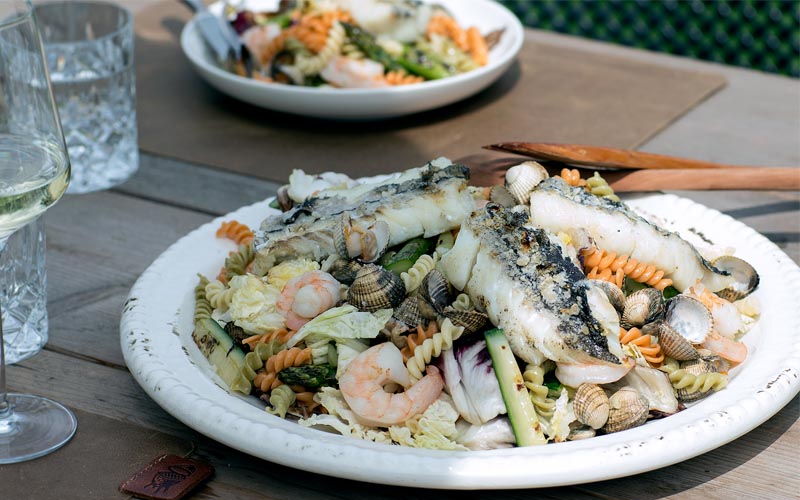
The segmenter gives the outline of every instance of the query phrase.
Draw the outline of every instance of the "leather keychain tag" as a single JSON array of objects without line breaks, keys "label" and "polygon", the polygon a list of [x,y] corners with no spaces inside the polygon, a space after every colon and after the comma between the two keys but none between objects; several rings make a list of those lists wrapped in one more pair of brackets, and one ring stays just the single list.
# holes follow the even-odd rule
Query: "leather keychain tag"
[{"label": "leather keychain tag", "polygon": [[199,461],[174,455],[163,455],[149,464],[120,485],[120,491],[148,500],[177,500],[183,498],[193,489],[212,476],[214,470],[212,466]]}]

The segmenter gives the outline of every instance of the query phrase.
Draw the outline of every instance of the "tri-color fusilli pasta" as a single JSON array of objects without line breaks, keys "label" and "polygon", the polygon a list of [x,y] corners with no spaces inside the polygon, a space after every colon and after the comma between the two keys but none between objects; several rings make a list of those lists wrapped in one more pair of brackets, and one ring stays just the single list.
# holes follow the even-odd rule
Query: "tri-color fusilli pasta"
[{"label": "tri-color fusilli pasta", "polygon": [[622,287],[623,279],[627,277],[641,283],[646,284],[661,291],[672,284],[672,279],[664,278],[665,272],[652,265],[642,263],[636,259],[592,247],[581,250],[584,261],[584,266],[587,277],[591,279],[598,279],[612,282]]},{"label": "tri-color fusilli pasta", "polygon": [[233,299],[233,294],[235,291],[218,280],[208,282],[205,289],[206,298],[214,309],[224,311],[228,309]]},{"label": "tri-color fusilli pasta", "polygon": [[406,364],[412,381],[420,380],[427,365],[434,357],[438,357],[443,350],[450,349],[454,341],[460,337],[464,331],[464,327],[456,327],[449,319],[445,319],[439,327],[439,331],[415,348],[413,356],[409,358]]},{"label": "tri-color fusilli pasta", "polygon": [[306,56],[302,54],[298,54],[295,61],[295,66],[304,75],[309,76],[319,73],[341,50],[346,38],[345,31],[340,22],[336,21],[330,27],[325,45],[320,49],[318,53],[312,56]]}]

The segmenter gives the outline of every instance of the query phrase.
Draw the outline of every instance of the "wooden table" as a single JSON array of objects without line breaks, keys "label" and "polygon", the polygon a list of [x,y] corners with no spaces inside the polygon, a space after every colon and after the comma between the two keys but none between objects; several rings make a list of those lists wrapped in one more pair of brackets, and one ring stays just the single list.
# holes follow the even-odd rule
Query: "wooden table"
[{"label": "wooden table", "polygon": [[[272,498],[281,499],[384,498],[442,498],[443,492],[377,486],[315,475],[260,461],[205,438],[168,415],[145,394],[127,371],[120,351],[118,328],[122,304],[135,279],[171,242],[212,218],[275,193],[276,185],[265,181],[144,154],[137,176],[121,187],[105,192],[64,198],[47,216],[50,341],[40,354],[7,370],[11,390],[50,396],[78,411],[79,431],[68,447],[38,461],[0,467],[1,498],[126,498],[115,490],[120,482],[160,452],[190,453],[215,465],[215,479],[196,493],[192,498]],[[618,47],[536,31],[530,36],[587,50],[618,54],[671,66],[703,69],[725,73],[730,84],[644,145],[643,150],[723,162],[782,166],[800,164],[800,87],[796,80]],[[462,492],[459,497],[592,499],[693,498],[797,498],[800,482],[795,463],[800,442],[799,406],[797,397],[788,406],[758,428],[730,444],[686,462],[633,477],[570,487],[531,491]],[[736,217],[773,240],[796,261],[800,261],[800,195],[796,192],[694,192],[681,194]],[[80,458],[61,459],[80,450]]]}]

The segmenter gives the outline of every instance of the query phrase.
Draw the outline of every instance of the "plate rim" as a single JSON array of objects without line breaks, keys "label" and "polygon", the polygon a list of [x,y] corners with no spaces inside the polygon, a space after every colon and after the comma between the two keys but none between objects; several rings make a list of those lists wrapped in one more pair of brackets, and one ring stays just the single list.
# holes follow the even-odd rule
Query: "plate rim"
[{"label": "plate rim", "polygon": [[[715,395],[723,406],[712,412],[682,412],[667,419],[621,433],[580,441],[539,447],[467,452],[411,449],[368,442],[311,429],[258,412],[258,421],[249,417],[257,415],[229,398],[218,401],[198,393],[183,380],[176,379],[162,357],[176,354],[155,352],[149,339],[151,326],[160,327],[160,338],[168,342],[176,337],[174,325],[148,325],[145,294],[151,291],[151,281],[158,282],[174,258],[184,258],[182,248],[193,240],[212,236],[220,222],[248,211],[267,211],[270,198],[238,209],[215,219],[186,234],[167,249],[144,271],[131,290],[120,322],[120,340],[125,361],[137,382],[157,404],[187,425],[215,440],[254,456],[296,468],[331,476],[383,484],[448,489],[500,489],[554,487],[622,477],[664,467],[694,457],[723,445],[754,429],[783,408],[800,390],[800,311],[787,314],[789,332],[795,331],[790,348],[765,350],[763,344],[755,354],[757,360],[768,354],[783,361],[776,373],[752,386],[753,393],[742,394],[730,388]],[[800,268],[776,245],[743,223],[704,205],[670,194],[657,194],[640,197],[632,203],[673,204],[683,209],[704,212],[710,222],[732,224],[741,239],[754,240],[753,246],[777,255],[783,262],[775,262],[788,279],[790,296],[782,299],[790,305],[800,303]],[[552,467],[554,463],[586,464],[589,459],[606,464],[571,479]],[[537,463],[538,471],[521,474],[520,461]],[[283,448],[258,447],[254,442],[281,442]],[[351,471],[336,463],[343,460],[362,465]],[[677,439],[689,443],[678,455],[673,448]],[[234,432],[245,427],[254,432],[242,438]],[[756,370],[755,361],[743,367],[743,372]],[[717,432],[718,439],[705,439],[708,430]],[[658,452],[663,454],[656,461],[644,452]],[[226,392],[218,385],[215,397]],[[398,471],[398,461],[407,466]],[[201,367],[193,366],[200,373]]]}]

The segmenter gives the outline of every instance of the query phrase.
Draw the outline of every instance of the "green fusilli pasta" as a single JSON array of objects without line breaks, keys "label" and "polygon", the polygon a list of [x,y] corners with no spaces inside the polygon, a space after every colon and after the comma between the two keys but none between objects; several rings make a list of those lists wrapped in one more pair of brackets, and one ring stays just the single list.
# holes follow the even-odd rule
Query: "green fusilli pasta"
[{"label": "green fusilli pasta", "polygon": [[599,173],[595,171],[593,176],[587,179],[586,182],[587,189],[594,195],[603,198],[618,202],[620,199],[614,192],[608,183]]},{"label": "green fusilli pasta", "polygon": [[269,402],[272,408],[265,408],[266,412],[284,419],[288,410],[296,400],[296,396],[293,390],[288,385],[281,385],[271,390],[269,398]]},{"label": "green fusilli pasta", "polygon": [[194,319],[195,323],[204,319],[211,319],[213,308],[206,296],[205,288],[209,284],[209,280],[204,276],[198,273],[199,279],[199,283],[195,288],[195,300]]},{"label": "green fusilli pasta", "polygon": [[678,361],[669,358],[665,358],[663,365],[658,369],[668,374],[669,379],[676,390],[680,389],[684,389],[688,392],[707,392],[710,390],[720,390],[726,387],[728,382],[728,375],[720,373],[707,373],[696,375],[690,373],[680,368]]},{"label": "green fusilli pasta", "polygon": [[536,414],[549,420],[553,415],[556,404],[555,400],[548,397],[548,388],[543,384],[545,371],[541,365],[528,364],[523,374],[523,379],[533,403]]},{"label": "green fusilli pasta", "polygon": [[246,274],[247,268],[254,259],[254,250],[252,244],[248,244],[246,245],[241,245],[237,252],[233,253],[226,258],[224,266],[226,270],[226,276],[229,281],[234,276]]}]

